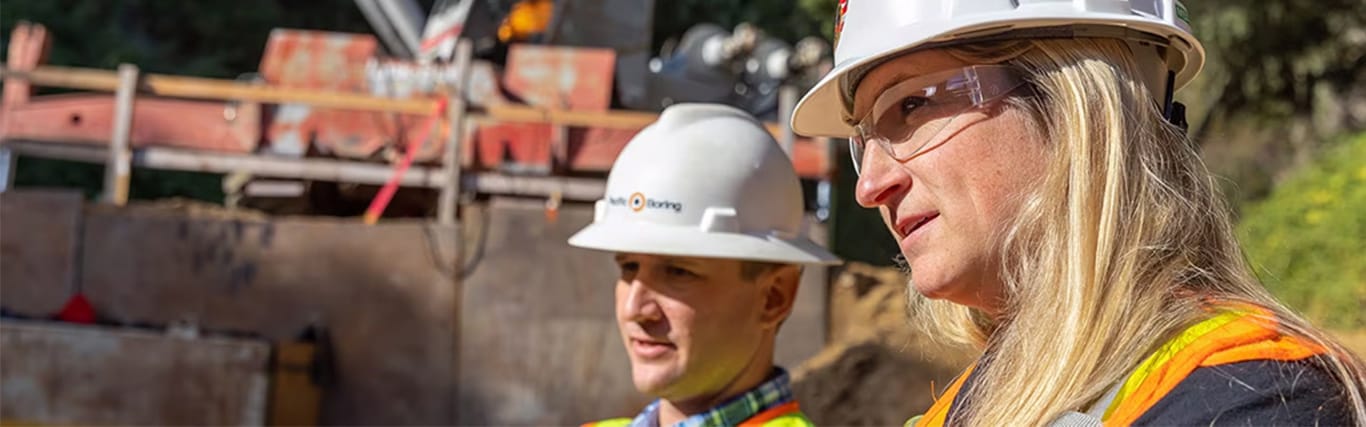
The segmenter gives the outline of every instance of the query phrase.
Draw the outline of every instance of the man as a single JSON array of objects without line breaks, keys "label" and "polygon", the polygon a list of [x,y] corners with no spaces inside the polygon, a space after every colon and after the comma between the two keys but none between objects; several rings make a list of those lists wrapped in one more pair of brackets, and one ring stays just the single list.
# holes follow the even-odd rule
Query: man
[{"label": "man", "polygon": [[587,424],[595,426],[705,426],[732,425],[810,426],[791,395],[786,371],[773,365],[775,336],[794,305],[802,264],[835,264],[839,259],[798,234],[802,221],[802,192],[791,162],[761,124],[743,111],[722,105],[682,104],[665,109],[658,121],[635,136],[618,157],[609,176],[604,199],[597,202],[594,222],[569,240],[570,245],[614,253],[620,273],[615,290],[616,319],[632,366],[632,379],[638,390],[658,398],[633,419],[621,418]]}]

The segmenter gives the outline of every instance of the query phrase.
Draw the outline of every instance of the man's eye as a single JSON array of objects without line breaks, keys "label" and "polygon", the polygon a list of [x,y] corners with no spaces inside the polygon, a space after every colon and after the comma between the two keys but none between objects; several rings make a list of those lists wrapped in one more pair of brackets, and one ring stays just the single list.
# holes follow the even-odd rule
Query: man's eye
[{"label": "man's eye", "polygon": [[696,277],[696,274],[686,269],[678,267],[670,266],[665,268],[665,272],[671,277]]},{"label": "man's eye", "polygon": [[628,274],[633,274],[638,271],[639,267],[638,263],[632,262],[626,262],[618,264],[620,272],[624,275]]}]

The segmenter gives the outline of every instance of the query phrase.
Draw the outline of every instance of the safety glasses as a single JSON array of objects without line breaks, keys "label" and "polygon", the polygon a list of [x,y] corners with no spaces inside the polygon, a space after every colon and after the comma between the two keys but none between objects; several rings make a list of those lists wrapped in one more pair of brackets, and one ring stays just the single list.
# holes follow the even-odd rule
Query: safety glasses
[{"label": "safety glasses", "polygon": [[848,140],[856,174],[860,172],[868,142],[877,143],[883,151],[899,162],[903,162],[914,157],[933,142],[947,125],[964,113],[987,106],[1025,84],[1024,80],[1014,68],[1001,65],[976,65],[933,73],[905,80],[883,91],[876,99],[872,107],[854,126],[856,133]]}]

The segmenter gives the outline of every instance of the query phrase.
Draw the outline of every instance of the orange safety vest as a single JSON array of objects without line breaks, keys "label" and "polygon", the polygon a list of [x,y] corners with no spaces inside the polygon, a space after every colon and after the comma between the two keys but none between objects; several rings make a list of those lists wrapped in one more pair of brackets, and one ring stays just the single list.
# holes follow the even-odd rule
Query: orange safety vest
[{"label": "orange safety vest", "polygon": [[[1134,422],[1195,370],[1199,368],[1256,360],[1291,361],[1303,360],[1326,352],[1323,347],[1297,337],[1280,334],[1272,312],[1259,308],[1245,308],[1221,313],[1188,328],[1148,357],[1124,382],[1102,417],[1105,425],[1128,425]],[[932,406],[914,425],[936,427],[945,425],[952,403],[976,364],[967,368]]]},{"label": "orange safety vest", "polygon": [[[739,427],[809,427],[814,425],[800,412],[799,405],[796,401],[791,401],[756,414],[740,423]],[[630,425],[632,418],[616,418],[583,424],[582,427],[622,427]]]}]

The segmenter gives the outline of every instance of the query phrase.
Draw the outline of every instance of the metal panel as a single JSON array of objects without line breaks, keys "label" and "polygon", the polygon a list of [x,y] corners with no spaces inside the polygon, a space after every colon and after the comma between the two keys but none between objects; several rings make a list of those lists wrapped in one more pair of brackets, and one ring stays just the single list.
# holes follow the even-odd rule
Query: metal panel
[{"label": "metal panel", "polygon": [[323,389],[322,423],[447,425],[454,423],[457,295],[455,228],[409,221],[366,226],[350,220],[306,219],[262,220],[215,211],[189,210],[186,215],[159,210],[142,211],[135,206],[123,210],[99,209],[86,218],[81,287],[102,317],[118,323],[163,325],[179,321],[196,322],[202,330],[248,332],[272,340],[293,340],[312,324],[329,331],[336,368],[335,384]]},{"label": "metal panel", "polygon": [[616,275],[609,255],[567,246],[568,237],[592,220],[592,208],[581,205],[563,206],[556,221],[547,220],[542,204],[495,199],[490,206],[471,206],[466,213],[466,250],[477,260],[468,267],[462,298],[461,327],[460,384],[459,425],[576,425],[586,421],[633,414],[649,400],[632,387],[628,361],[614,322],[612,284]]},{"label": "metal panel", "polygon": [[262,341],[216,338],[181,338],[159,333],[101,327],[14,321],[0,322],[0,348],[6,349],[0,364],[0,418],[34,423],[83,425],[98,424],[145,425],[262,425],[265,421],[268,383],[266,372],[271,348]]},{"label": "metal panel", "polygon": [[504,85],[508,92],[519,98],[528,105],[548,108],[589,111],[606,111],[610,106],[616,53],[608,49],[581,48],[529,45],[513,45],[509,49],[504,78]]},{"label": "metal panel", "polygon": [[560,45],[611,48],[618,56],[615,73],[618,100],[622,105],[637,106],[645,103],[648,89],[647,78],[649,74],[647,63],[651,56],[651,38],[653,34],[654,0],[598,0],[594,1],[568,1],[556,2],[555,17],[548,38],[548,44]]},{"label": "metal panel", "polygon": [[261,76],[269,83],[287,87],[346,90],[360,92],[365,89],[366,63],[376,55],[377,43],[374,37],[369,35],[299,30],[276,29],[271,32],[259,68]]},{"label": "metal panel", "polygon": [[0,247],[0,307],[11,313],[32,317],[46,317],[55,314],[71,296],[76,284],[79,235],[83,209],[82,194],[78,191],[51,191],[13,190],[0,194]]}]

